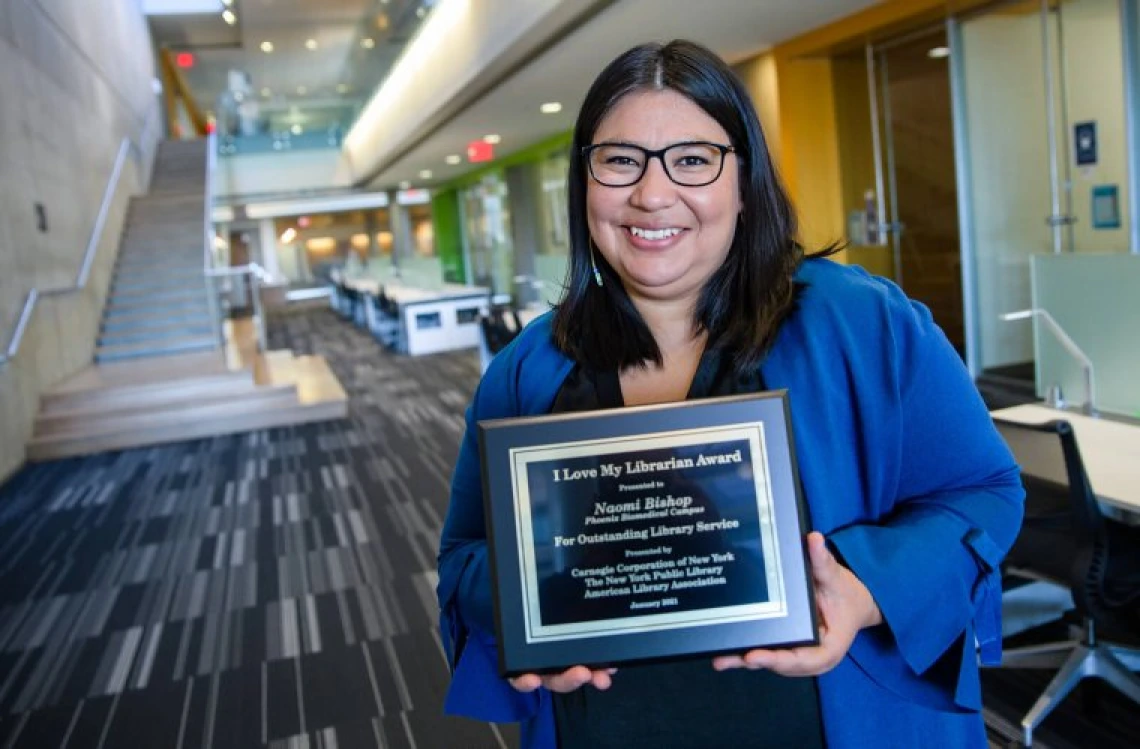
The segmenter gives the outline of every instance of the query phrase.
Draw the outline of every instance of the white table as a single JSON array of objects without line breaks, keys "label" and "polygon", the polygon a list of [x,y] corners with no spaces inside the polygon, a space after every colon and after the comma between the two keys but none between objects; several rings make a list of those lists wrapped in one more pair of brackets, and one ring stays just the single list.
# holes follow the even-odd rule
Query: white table
[{"label": "white table", "polygon": [[1103,506],[1117,510],[1113,515],[1131,524],[1140,524],[1140,424],[1093,417],[1036,404],[1027,404],[990,412],[993,417],[1020,423],[1039,424],[1058,419],[1066,420],[1072,425],[1092,488]]},{"label": "white table", "polygon": [[437,289],[426,289],[367,278],[346,279],[346,285],[362,293],[377,295],[381,292],[396,304],[406,353],[415,356],[452,350],[477,347],[480,342],[479,316],[488,308],[489,288],[448,283]]}]

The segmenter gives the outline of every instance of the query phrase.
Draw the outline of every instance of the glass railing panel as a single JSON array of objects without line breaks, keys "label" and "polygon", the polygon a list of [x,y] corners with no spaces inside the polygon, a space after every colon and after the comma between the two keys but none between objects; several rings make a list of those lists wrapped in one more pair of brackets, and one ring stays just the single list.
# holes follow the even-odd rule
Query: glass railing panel
[{"label": "glass railing panel", "polygon": [[[1070,253],[1057,255],[1036,255],[1031,259],[1033,307],[1048,312],[1073,341],[1092,360],[1098,410],[1140,418],[1140,333],[1140,255]],[[1034,324],[1038,395],[1044,397],[1050,387],[1059,385],[1066,400],[1073,404],[1083,403],[1086,395],[1082,367],[1043,323],[1038,322]],[[1025,323],[1004,323],[1011,326]]]}]

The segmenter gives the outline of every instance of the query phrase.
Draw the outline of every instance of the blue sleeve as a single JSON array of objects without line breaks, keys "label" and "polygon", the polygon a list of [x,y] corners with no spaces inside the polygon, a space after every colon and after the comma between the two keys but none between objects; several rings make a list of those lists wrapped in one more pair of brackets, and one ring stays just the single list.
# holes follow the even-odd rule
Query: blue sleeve
[{"label": "blue sleeve", "polygon": [[[985,660],[1000,652],[1000,581],[997,566],[1020,530],[1024,496],[1016,465],[960,359],[922,305],[911,303],[889,283],[893,312],[887,338],[898,412],[898,445],[881,447],[898,455],[893,510],[875,522],[852,524],[827,536],[844,562],[871,591],[887,627],[862,633],[851,649],[851,658],[864,667],[889,660],[884,654],[895,648],[914,674],[923,674],[936,667],[975,680],[973,633],[977,636]],[[958,684],[955,696],[958,705],[977,709],[973,686]]]},{"label": "blue sleeve", "polygon": [[477,433],[479,420],[545,412],[570,366],[566,360],[541,347],[549,329],[534,324],[493,359],[466,413],[466,427],[452,479],[449,509],[443,527],[437,561],[439,578],[437,587],[441,634],[453,673],[445,705],[446,712],[493,722],[522,722],[529,746],[546,746],[551,736],[550,696],[542,690],[527,694],[517,692],[499,675],[484,507],[484,493]]}]

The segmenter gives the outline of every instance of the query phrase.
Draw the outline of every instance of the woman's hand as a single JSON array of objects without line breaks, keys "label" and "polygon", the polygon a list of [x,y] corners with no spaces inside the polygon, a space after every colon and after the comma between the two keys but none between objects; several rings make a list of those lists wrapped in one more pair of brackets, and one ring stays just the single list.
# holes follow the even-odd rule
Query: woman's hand
[{"label": "woman's hand", "polygon": [[820,618],[819,645],[775,650],[755,649],[740,655],[719,656],[713,659],[714,669],[723,670],[736,668],[767,669],[785,676],[816,676],[830,671],[843,659],[860,629],[882,623],[882,615],[868,589],[851,571],[839,563],[827,548],[822,534],[815,532],[808,535],[808,549]]},{"label": "woman's hand", "polygon": [[592,684],[596,688],[603,691],[609,689],[612,683],[611,676],[618,670],[615,668],[592,670],[584,666],[575,666],[561,673],[544,675],[528,674],[509,679],[511,686],[521,692],[532,692],[540,686],[554,692],[565,693],[574,691],[588,684]]}]

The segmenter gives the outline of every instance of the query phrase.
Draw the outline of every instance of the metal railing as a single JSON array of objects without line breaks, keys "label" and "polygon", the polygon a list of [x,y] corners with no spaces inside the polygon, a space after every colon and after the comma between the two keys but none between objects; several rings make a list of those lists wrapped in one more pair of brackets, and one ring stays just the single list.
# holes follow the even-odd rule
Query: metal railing
[{"label": "metal railing", "polygon": [[[256,263],[249,263],[248,265],[206,269],[207,284],[213,284],[213,279],[228,277],[248,277],[249,281],[256,326],[258,349],[263,352],[267,347],[267,340],[260,284],[275,284],[275,278],[263,267]],[[215,294],[217,289],[211,289]]]},{"label": "metal railing", "polygon": [[[110,209],[115,197],[124,164],[134,142],[129,136],[125,136],[121,141],[84,254],[74,285],[65,287],[53,288],[41,291],[35,288],[28,292],[7,347],[0,355],[0,369],[16,358],[37,304],[41,297],[65,295],[83,290],[86,286]],[[138,136],[140,143],[148,130],[156,110],[152,109],[145,120]]]},{"label": "metal railing", "polygon": [[203,260],[204,282],[207,297],[208,309],[216,346],[224,345],[219,296],[211,275],[214,263],[214,231],[212,221],[213,199],[214,195],[213,182],[216,165],[216,137],[214,133],[208,133],[206,143],[206,165],[203,220]]},{"label": "metal railing", "polygon": [[258,349],[264,351],[267,345],[264,314],[262,307],[260,284],[272,284],[276,279],[263,267],[255,262],[240,266],[215,267],[214,246],[215,232],[213,226],[212,215],[214,196],[213,176],[217,160],[217,135],[211,132],[207,137],[207,159],[204,225],[203,269],[208,298],[209,312],[214,328],[215,338],[219,345],[225,345],[221,314],[221,294],[215,282],[219,278],[248,277],[256,324]]}]

